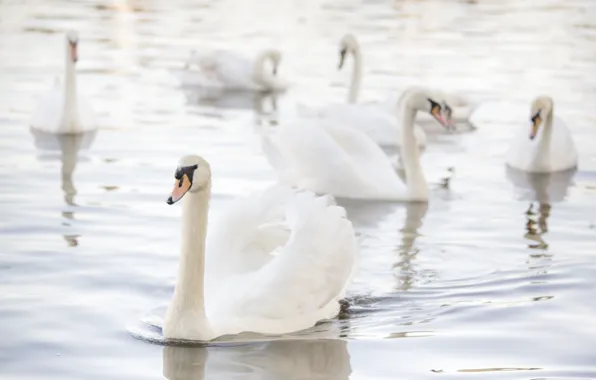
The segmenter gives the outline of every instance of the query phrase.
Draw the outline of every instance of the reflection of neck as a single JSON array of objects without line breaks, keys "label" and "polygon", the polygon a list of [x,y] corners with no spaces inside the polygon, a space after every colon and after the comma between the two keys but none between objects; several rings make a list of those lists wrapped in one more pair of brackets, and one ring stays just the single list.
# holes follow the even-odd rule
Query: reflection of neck
[{"label": "reflection of neck", "polygon": [[169,380],[185,380],[190,379],[197,380],[201,380],[205,378],[205,369],[208,358],[208,350],[204,347],[187,347],[165,346],[163,352],[163,376]]},{"label": "reflection of neck", "polygon": [[163,331],[166,338],[206,340],[211,339],[211,330],[206,316],[204,300],[205,241],[206,237],[210,194],[210,181],[204,188],[195,192],[188,192],[183,199],[182,238],[181,255],[177,280],[173,298],[167,312]]},{"label": "reflection of neck", "polygon": [[423,201],[428,199],[428,186],[420,162],[418,145],[415,139],[414,132],[414,121],[417,110],[413,107],[409,106],[409,101],[405,99],[402,115],[401,131],[402,135],[401,155],[402,155],[406,177],[406,181],[410,199]]},{"label": "reflection of neck", "polygon": [[539,137],[538,146],[537,152],[534,158],[533,166],[538,169],[545,167],[550,167],[550,156],[552,135],[553,113],[552,106],[547,114],[543,124],[543,130]]},{"label": "reflection of neck", "polygon": [[64,96],[64,105],[62,127],[66,133],[75,133],[78,126],[77,101],[76,88],[76,79],[74,63],[71,56],[70,46],[67,50]]},{"label": "reflection of neck", "polygon": [[351,85],[348,97],[348,103],[356,103],[358,99],[361,84],[362,70],[362,58],[360,50],[359,45],[355,44],[351,51],[354,59],[354,63],[352,71]]},{"label": "reflection of neck", "polygon": [[61,176],[62,182],[62,190],[63,190],[66,203],[70,205],[74,205],[74,198],[77,193],[76,189],[73,183],[72,176],[77,164],[77,152],[73,149],[69,151],[63,151],[62,156]]}]

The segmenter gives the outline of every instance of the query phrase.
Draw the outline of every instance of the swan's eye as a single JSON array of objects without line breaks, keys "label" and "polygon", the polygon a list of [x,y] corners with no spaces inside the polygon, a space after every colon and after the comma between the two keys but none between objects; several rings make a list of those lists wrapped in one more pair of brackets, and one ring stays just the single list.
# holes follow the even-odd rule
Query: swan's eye
[{"label": "swan's eye", "polygon": [[[539,124],[540,122],[540,118],[541,120],[540,114],[541,110],[537,110],[539,111],[531,118],[532,123],[535,124]],[[538,122],[538,123],[535,122],[539,121]]]},{"label": "swan's eye", "polygon": [[430,102],[431,107],[430,112],[432,115],[439,114],[441,110],[441,108],[440,104],[436,102],[429,98],[426,99]]},{"label": "swan's eye", "polygon": [[542,121],[541,117],[540,116],[540,111],[542,110],[538,110],[538,111],[531,119],[532,125],[529,137],[532,141],[535,138],[538,132],[539,127]]},{"label": "swan's eye", "polygon": [[179,168],[175,171],[175,179],[180,180],[182,178],[183,174],[183,169]]}]

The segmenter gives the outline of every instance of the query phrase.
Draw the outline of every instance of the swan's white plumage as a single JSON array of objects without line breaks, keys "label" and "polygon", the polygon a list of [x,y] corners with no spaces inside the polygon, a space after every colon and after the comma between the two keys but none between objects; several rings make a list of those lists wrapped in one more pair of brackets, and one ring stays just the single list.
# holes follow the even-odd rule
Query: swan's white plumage
[{"label": "swan's white plumage", "polygon": [[65,65],[65,71],[63,80],[56,79],[53,85],[47,93],[41,97],[30,121],[30,127],[47,133],[60,134],[72,134],[88,132],[96,129],[95,113],[86,98],[78,91],[75,66],[78,59],[78,34],[72,30],[66,34]]},{"label": "swan's white plumage", "polygon": [[359,199],[377,199],[411,201],[424,201],[428,199],[428,187],[420,163],[419,149],[415,141],[415,128],[413,123],[417,110],[431,112],[431,98],[435,97],[434,106],[441,100],[432,93],[421,89],[414,89],[405,94],[399,104],[402,126],[401,130],[395,133],[394,138],[403,141],[401,152],[402,159],[408,180],[406,185],[400,180],[391,163],[381,148],[361,130],[334,125],[329,121],[319,121],[304,119],[299,122],[283,124],[274,129],[262,131],[262,141],[263,151],[276,172],[280,183],[340,197]]},{"label": "swan's white plumage", "polygon": [[531,115],[533,116],[538,109],[542,109],[541,114],[542,122],[534,139],[530,139],[530,125],[526,128],[519,128],[514,137],[506,157],[507,166],[527,172],[536,173],[546,173],[563,171],[577,167],[578,155],[570,131],[564,122],[553,114],[554,102],[548,97],[538,97],[533,102]]},{"label": "swan's white plumage", "polygon": [[253,60],[231,51],[221,50],[211,51],[193,51],[187,61],[184,69],[177,73],[179,78],[184,85],[201,87],[209,89],[230,90],[269,91],[284,91],[288,86],[287,82],[272,73],[265,71],[264,63],[266,59],[277,60],[277,63],[271,63],[277,65],[281,57],[280,52],[267,50],[260,52]]},{"label": "swan's white plumage", "polygon": [[[338,103],[336,104],[330,104],[323,107],[310,109],[303,106],[299,108],[300,116],[306,118],[316,118],[321,120],[321,122],[329,122],[334,124],[357,129],[364,133],[377,144],[383,146],[402,146],[400,130],[400,126],[398,122],[399,114],[396,118],[395,111],[395,102],[393,105],[393,113],[378,104],[368,103]],[[418,146],[422,147],[426,146],[427,139],[424,130],[415,124],[415,136]]]},{"label": "swan's white plumage", "polygon": [[[316,118],[323,122],[328,122],[338,126],[357,129],[363,132],[376,143],[382,146],[401,146],[400,127],[394,111],[397,100],[391,104],[391,110],[386,109],[383,105],[371,103],[357,103],[362,80],[362,55],[359,44],[355,36],[347,33],[340,41],[340,68],[342,67],[348,54],[352,55],[353,61],[352,75],[347,103],[329,104],[324,106],[313,108],[302,106],[299,109],[300,116],[306,118]],[[422,147],[426,145],[426,135],[420,127],[415,125],[415,136],[418,146]]]},{"label": "swan's white plumage", "polygon": [[[190,224],[184,233],[193,235],[184,237],[179,276],[174,297],[164,320],[164,338],[209,340],[224,335],[252,332],[267,334],[282,334],[309,328],[318,322],[336,316],[339,311],[339,301],[343,296],[355,267],[357,246],[352,225],[346,218],[344,209],[336,205],[330,196],[318,197],[311,192],[302,192],[276,185],[261,193],[234,201],[212,226],[208,228],[204,268],[204,291],[197,279],[197,269],[203,270],[199,257],[203,253],[200,245],[192,248],[192,240],[199,236],[206,221],[192,216],[192,212],[207,213],[200,207],[209,204],[196,201],[210,195],[190,190],[182,201],[191,203],[184,205],[183,220]],[[198,172],[208,164],[198,157],[199,168],[195,172],[195,181],[203,175]],[[196,186],[210,189],[210,179]],[[198,268],[184,267],[189,263],[196,263]],[[204,294],[204,305],[200,300],[200,294]]]},{"label": "swan's white plumage", "polygon": [[400,199],[405,187],[400,181],[387,157],[380,147],[369,138],[364,132],[354,129],[337,127],[327,123],[304,122],[303,124],[292,123],[281,126],[278,131],[263,136],[264,151],[272,166],[277,170],[279,182],[320,193],[326,193],[340,197],[360,199]]},{"label": "swan's white plumage", "polygon": [[317,197],[310,192],[295,193],[291,190],[274,188],[261,197],[251,198],[235,203],[233,212],[220,221],[219,227],[227,232],[210,240],[207,265],[222,268],[233,263],[229,271],[208,272],[206,284],[206,302],[207,314],[216,335],[235,334],[244,331],[277,334],[301,330],[313,326],[316,322],[336,316],[339,311],[339,303],[355,262],[356,244],[351,224],[346,218],[344,209],[335,205],[331,197]]},{"label": "swan's white plumage", "polygon": [[[38,130],[48,133],[66,133],[63,123],[63,119],[65,107],[65,93],[63,81],[57,78],[50,90],[43,95],[38,103],[30,121],[30,126]],[[78,122],[77,133],[84,133],[93,131],[97,129],[96,118],[95,113],[89,101],[84,95],[77,93],[77,111],[79,123]]]}]

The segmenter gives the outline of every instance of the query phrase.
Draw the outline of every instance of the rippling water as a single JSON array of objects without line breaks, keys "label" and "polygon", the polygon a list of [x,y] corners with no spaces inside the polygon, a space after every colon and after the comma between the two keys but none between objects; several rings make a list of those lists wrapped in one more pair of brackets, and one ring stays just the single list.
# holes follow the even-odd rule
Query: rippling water
[{"label": "rippling water", "polygon": [[[0,377],[4,379],[88,379],[315,378],[319,379],[476,378],[515,379],[596,378],[596,301],[596,151],[592,148],[596,137],[596,3],[590,0],[346,1],[79,1],[6,0],[0,3],[0,237]],[[279,122],[289,119],[297,103],[317,104],[344,100],[349,73],[336,71],[338,39],[349,30],[359,37],[365,57],[364,99],[381,101],[415,83],[460,91],[484,101],[473,118],[479,129],[471,134],[433,135],[422,162],[434,189],[428,206],[373,202],[343,202],[363,243],[361,269],[349,293],[354,309],[349,318],[320,326],[291,340],[207,347],[165,347],[135,340],[126,329],[148,312],[167,303],[172,292],[178,253],[178,222],[180,209],[165,205],[173,168],[181,154],[195,152],[211,160],[214,177],[213,215],[233,197],[268,186],[274,179],[254,133],[259,124],[271,122],[271,100],[252,97],[207,98],[179,86],[172,74],[193,47],[227,47],[247,53],[273,45],[285,52],[281,72],[294,84],[289,93],[275,100]],[[530,100],[542,92],[554,96],[557,114],[572,128],[580,156],[580,168],[575,175],[529,181],[504,170],[504,154],[514,130],[525,125]],[[28,120],[37,99],[63,70],[63,32],[71,27],[80,30],[79,85],[99,113],[100,128],[95,134],[62,140],[30,132]],[[439,186],[449,166],[456,169],[448,190]]]}]

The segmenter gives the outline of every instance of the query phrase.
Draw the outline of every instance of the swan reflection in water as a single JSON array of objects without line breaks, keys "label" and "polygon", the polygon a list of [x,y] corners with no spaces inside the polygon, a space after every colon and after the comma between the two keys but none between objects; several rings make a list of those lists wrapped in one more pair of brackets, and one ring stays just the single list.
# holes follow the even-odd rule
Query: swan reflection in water
[{"label": "swan reflection in water", "polygon": [[525,212],[526,216],[525,231],[524,237],[535,242],[527,246],[530,248],[544,250],[548,250],[548,243],[543,239],[543,235],[548,232],[548,219],[551,213],[552,204],[563,201],[567,195],[568,189],[573,183],[573,178],[576,172],[576,169],[553,173],[528,173],[507,167],[507,176],[519,192],[520,199],[530,201],[529,207]]},{"label": "swan reflection in water", "polygon": [[305,340],[282,340],[263,343],[221,347],[212,346],[208,347],[194,347],[166,346],[163,350],[163,376],[170,380],[196,380],[217,378],[230,379],[291,379],[295,378],[310,379],[347,380],[351,373],[350,358],[347,348],[347,341],[335,339],[325,339]]},{"label": "swan reflection in water", "polygon": [[399,257],[399,261],[394,264],[394,269],[399,271],[396,275],[399,279],[400,284],[398,289],[406,291],[410,289],[415,282],[416,272],[412,265],[412,259],[414,261],[420,250],[415,247],[415,241],[419,235],[418,231],[423,224],[423,220],[428,208],[428,203],[422,202],[420,203],[408,203],[406,207],[406,217],[403,228],[401,230],[402,234],[401,243],[397,246],[397,250]]},{"label": "swan reflection in water", "polygon": [[[79,160],[84,159],[78,156],[80,152],[89,149],[95,138],[97,130],[78,134],[52,134],[40,131],[36,129],[30,128],[30,131],[34,138],[35,147],[38,151],[38,159],[43,161],[56,160],[61,160],[61,188],[64,194],[64,200],[67,206],[72,206],[62,210],[62,215],[67,221],[63,224],[69,226],[71,221],[74,220],[74,212],[71,207],[76,207],[75,198],[77,191],[73,182],[73,173]],[[63,236],[69,246],[78,246],[77,235],[64,234]]]}]

